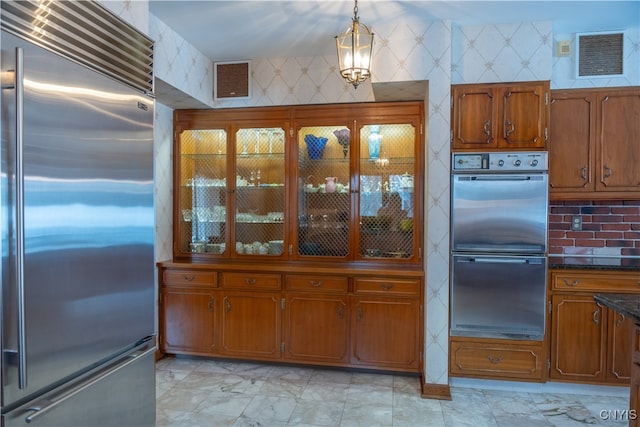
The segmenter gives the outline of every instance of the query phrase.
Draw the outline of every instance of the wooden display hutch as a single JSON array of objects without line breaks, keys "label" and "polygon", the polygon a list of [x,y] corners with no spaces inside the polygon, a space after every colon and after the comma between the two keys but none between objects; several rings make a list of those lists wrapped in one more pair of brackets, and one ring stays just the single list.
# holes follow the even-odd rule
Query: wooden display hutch
[{"label": "wooden display hutch", "polygon": [[160,345],[162,352],[412,372],[421,373],[422,365],[424,272],[421,246],[423,241],[424,113],[422,102],[396,102],[213,110],[177,110],[174,114],[174,260],[160,263]]}]

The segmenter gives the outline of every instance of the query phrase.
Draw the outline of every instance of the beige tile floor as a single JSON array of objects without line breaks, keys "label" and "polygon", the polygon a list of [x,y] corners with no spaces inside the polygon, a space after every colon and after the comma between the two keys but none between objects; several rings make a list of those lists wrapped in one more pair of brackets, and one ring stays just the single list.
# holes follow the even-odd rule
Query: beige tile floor
[{"label": "beige tile floor", "polygon": [[560,388],[552,392],[500,390],[492,388],[463,385],[451,385],[452,401],[424,399],[419,396],[419,379],[414,376],[396,375],[334,369],[267,364],[184,357],[167,357],[157,362],[157,426],[248,427],[277,427],[290,426],[309,427],[332,426],[399,427],[403,426],[490,427],[547,427],[608,426],[624,426],[628,424],[626,388],[597,388],[578,394]]}]

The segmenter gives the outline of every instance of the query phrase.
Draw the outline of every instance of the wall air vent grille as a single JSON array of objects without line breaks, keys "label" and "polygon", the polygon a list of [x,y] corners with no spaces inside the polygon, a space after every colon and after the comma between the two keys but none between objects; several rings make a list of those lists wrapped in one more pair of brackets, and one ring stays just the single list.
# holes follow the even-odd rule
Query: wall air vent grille
[{"label": "wall air vent grille", "polygon": [[1,1],[1,29],[121,81],[149,94],[153,94],[153,41],[124,22],[102,6],[92,1]]},{"label": "wall air vent grille", "polygon": [[578,34],[577,39],[578,49],[577,47],[578,57],[577,63],[578,71],[577,76],[582,78],[587,77],[605,77],[620,76],[624,74],[623,65],[623,50],[624,34],[620,32],[615,33],[600,33]]}]

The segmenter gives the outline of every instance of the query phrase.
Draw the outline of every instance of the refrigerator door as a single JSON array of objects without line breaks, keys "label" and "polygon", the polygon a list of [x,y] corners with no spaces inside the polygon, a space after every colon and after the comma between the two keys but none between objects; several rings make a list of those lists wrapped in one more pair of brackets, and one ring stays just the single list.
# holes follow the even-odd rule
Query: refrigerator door
[{"label": "refrigerator door", "polygon": [[98,426],[102,427],[111,426],[118,427],[151,426],[155,425],[154,360],[155,347],[146,344],[145,348],[136,349],[111,363],[99,368],[65,387],[54,390],[2,416],[4,427],[27,426],[56,426],[73,427]]},{"label": "refrigerator door", "polygon": [[120,83],[2,31],[1,42],[3,89],[0,103],[2,122],[1,195],[2,217],[2,407],[6,410],[126,350],[145,337],[154,335],[155,323],[154,271],[153,154],[152,150],[153,100]]}]

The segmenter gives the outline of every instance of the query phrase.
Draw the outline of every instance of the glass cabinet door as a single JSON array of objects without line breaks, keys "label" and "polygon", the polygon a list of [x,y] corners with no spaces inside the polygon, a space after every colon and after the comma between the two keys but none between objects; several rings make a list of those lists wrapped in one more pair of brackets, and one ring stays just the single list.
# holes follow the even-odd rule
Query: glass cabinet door
[{"label": "glass cabinet door", "polygon": [[225,245],[227,200],[227,132],[223,129],[203,129],[201,130],[186,130],[181,133],[179,143],[179,155],[178,200],[179,210],[177,219],[179,223],[177,241],[178,250],[183,253],[200,253],[223,254],[227,249]]},{"label": "glass cabinet door", "polygon": [[269,256],[283,256],[285,246],[285,223],[286,201],[285,170],[285,130],[280,127],[266,127],[262,128],[246,128],[238,129],[235,134],[235,201],[234,254],[239,257],[260,255]]},{"label": "glass cabinet door", "polygon": [[416,128],[410,124],[371,124],[360,127],[359,186],[358,198],[359,214],[359,258],[413,258],[414,244],[413,226],[415,201],[414,182],[416,171],[415,155],[416,151]]},{"label": "glass cabinet door", "polygon": [[297,193],[297,240],[296,255],[301,256],[348,257],[351,253],[349,246],[349,221],[351,214],[350,178],[350,160],[351,138],[350,131],[346,126],[338,125],[328,126],[301,127],[298,132]]}]

